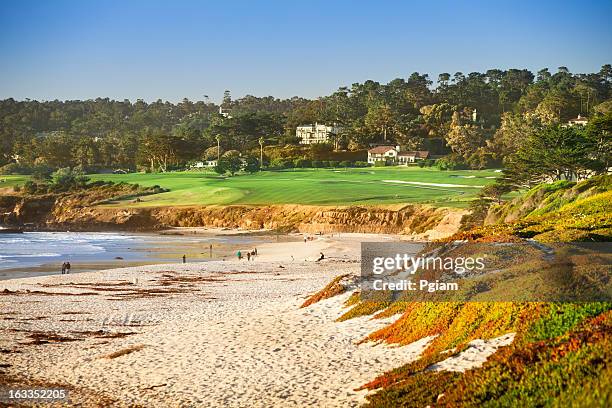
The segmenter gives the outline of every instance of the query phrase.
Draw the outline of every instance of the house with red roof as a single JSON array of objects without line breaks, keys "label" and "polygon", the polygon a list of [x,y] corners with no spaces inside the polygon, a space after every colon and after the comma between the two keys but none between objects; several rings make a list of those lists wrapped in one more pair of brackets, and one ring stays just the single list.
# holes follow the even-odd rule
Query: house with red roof
[{"label": "house with red roof", "polygon": [[404,152],[400,151],[400,146],[377,146],[368,150],[368,163],[373,165],[377,162],[383,162],[387,164],[392,164],[407,165],[421,160],[429,159],[429,151],[406,151]]},{"label": "house with red roof", "polygon": [[368,150],[368,163],[373,165],[377,162],[383,162],[387,163],[391,162],[395,163],[400,149],[399,146],[377,146]]}]

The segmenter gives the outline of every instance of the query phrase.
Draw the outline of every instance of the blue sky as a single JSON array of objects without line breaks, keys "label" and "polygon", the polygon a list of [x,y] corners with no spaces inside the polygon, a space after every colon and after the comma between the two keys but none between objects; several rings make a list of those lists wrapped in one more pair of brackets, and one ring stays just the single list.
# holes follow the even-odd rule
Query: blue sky
[{"label": "blue sky", "polygon": [[185,97],[196,100],[208,94],[213,101],[220,101],[224,89],[230,89],[234,98],[246,95],[289,97],[297,95],[311,98],[328,94],[341,86],[370,79],[383,82],[418,71],[436,79],[439,73],[483,71],[490,68],[527,68],[534,71],[547,66],[553,71],[562,64],[574,72],[597,72],[602,64],[612,63],[612,1],[463,1],[255,0],[179,1],[2,0],[0,4],[0,98],[33,99],[83,99],[99,97],[177,101]]}]

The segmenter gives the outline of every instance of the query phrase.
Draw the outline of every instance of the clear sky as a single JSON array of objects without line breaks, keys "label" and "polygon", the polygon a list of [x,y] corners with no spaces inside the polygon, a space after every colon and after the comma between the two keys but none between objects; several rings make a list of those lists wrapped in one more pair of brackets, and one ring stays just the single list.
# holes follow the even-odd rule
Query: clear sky
[{"label": "clear sky", "polygon": [[415,72],[428,73],[434,81],[439,73],[483,71],[490,68],[527,68],[534,71],[547,66],[554,72],[558,66],[566,66],[573,72],[595,72],[605,63],[612,63],[612,1],[481,1],[239,0],[196,1],[116,0],[0,0],[0,98],[33,99],[83,99],[99,97],[178,101],[185,97],[196,101],[208,94],[213,101],[220,101],[224,89],[230,89],[234,98],[246,95],[289,97],[297,95],[311,98],[328,94],[342,86],[369,79],[384,82]]}]

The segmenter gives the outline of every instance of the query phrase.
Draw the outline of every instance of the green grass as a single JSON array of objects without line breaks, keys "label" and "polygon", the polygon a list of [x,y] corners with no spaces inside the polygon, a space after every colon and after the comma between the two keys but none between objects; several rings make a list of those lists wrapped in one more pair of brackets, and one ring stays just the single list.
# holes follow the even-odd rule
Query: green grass
[{"label": "green grass", "polygon": [[17,175],[0,175],[0,189],[5,188],[11,188],[24,183],[29,179],[29,176]]},{"label": "green grass", "polygon": [[[410,203],[428,203],[436,206],[465,207],[478,193],[479,187],[492,182],[498,174],[492,170],[474,171],[441,171],[434,169],[408,168],[368,168],[364,169],[305,169],[278,171],[266,171],[250,175],[242,175],[224,178],[211,173],[180,172],[143,174],[139,173],[128,174],[90,175],[93,180],[135,183],[145,186],[158,185],[171,191],[142,198],[142,203],[117,203],[118,206],[162,206],[251,204],[255,205],[278,204],[341,205],[359,204],[364,205]],[[460,186],[437,186],[391,183],[382,180],[442,184],[452,184]]]}]

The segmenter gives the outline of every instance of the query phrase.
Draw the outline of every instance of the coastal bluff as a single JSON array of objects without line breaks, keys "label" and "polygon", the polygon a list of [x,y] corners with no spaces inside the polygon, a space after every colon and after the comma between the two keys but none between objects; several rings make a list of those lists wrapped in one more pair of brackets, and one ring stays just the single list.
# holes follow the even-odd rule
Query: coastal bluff
[{"label": "coastal bluff", "polygon": [[8,225],[18,225],[29,224],[38,229],[68,229],[74,231],[114,230],[149,231],[172,227],[208,227],[253,230],[267,229],[288,232],[326,233],[337,232],[380,233],[418,235],[426,239],[433,239],[451,235],[459,229],[461,218],[467,211],[458,209],[442,208],[419,204],[376,206],[321,206],[285,204],[256,206],[248,205],[148,207],[119,207],[82,201],[71,196],[48,196],[34,197],[5,197],[0,203],[1,223]]}]

